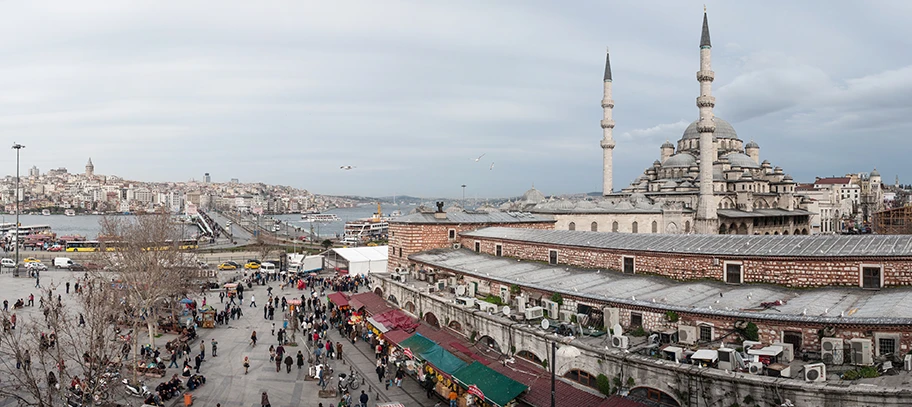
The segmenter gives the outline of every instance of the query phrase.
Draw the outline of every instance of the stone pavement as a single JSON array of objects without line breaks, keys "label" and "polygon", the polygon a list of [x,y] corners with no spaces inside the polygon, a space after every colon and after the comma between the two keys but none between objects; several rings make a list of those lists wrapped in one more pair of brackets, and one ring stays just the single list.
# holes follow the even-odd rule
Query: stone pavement
[{"label": "stone pavement", "polygon": [[[218,403],[225,407],[259,407],[262,391],[268,392],[271,403],[275,407],[286,406],[316,407],[321,403],[326,407],[337,404],[340,398],[318,399],[318,381],[304,381],[307,366],[300,370],[294,365],[290,374],[285,372],[285,365],[277,374],[274,363],[269,361],[268,346],[277,344],[275,338],[269,334],[273,321],[278,329],[283,324],[278,312],[274,321],[264,319],[262,306],[267,297],[266,286],[255,286],[252,290],[245,291],[244,315],[238,320],[230,320],[228,325],[221,325],[214,329],[198,329],[199,336],[206,344],[206,356],[200,372],[207,378],[207,383],[193,392],[195,406],[214,406]],[[329,361],[337,376],[339,372],[348,372],[352,363],[366,382],[351,395],[356,400],[362,389],[369,393],[371,407],[378,401],[398,401],[407,406],[434,406],[440,399],[426,399],[424,390],[412,379],[406,377],[401,388],[393,386],[388,390],[378,383],[374,367],[374,355],[368,344],[358,341],[355,345],[343,341],[344,364],[337,360]],[[34,278],[14,277],[8,272],[0,274],[0,301],[7,299],[11,304],[18,298],[27,299],[28,293],[38,294]],[[64,282],[69,281],[72,285],[83,272],[75,273],[63,270],[50,270],[41,274],[41,286],[57,286],[56,292],[62,294],[64,305],[70,297],[65,293]],[[37,306],[14,311],[19,319],[42,318]],[[283,291],[273,282],[273,292],[280,296],[285,295],[289,298],[300,297],[303,291],[287,288]],[[120,402],[133,406],[141,405],[142,399],[117,396]],[[218,292],[209,292],[207,303],[219,307]],[[156,339],[156,345],[163,351],[165,343],[173,336],[166,335]],[[259,341],[256,347],[250,347],[249,338],[253,330],[257,331]],[[306,346],[286,346],[286,350],[294,356],[299,349],[306,353]],[[210,341],[213,337],[218,343],[218,357],[212,357]],[[164,379],[142,378],[149,387],[153,388]],[[242,364],[245,356],[250,358],[250,372],[245,375]],[[256,295],[258,308],[249,307],[250,294]],[[342,340],[336,331],[330,329],[330,337],[334,342]],[[199,351],[199,341],[191,343],[192,357]],[[166,378],[181,371],[171,367],[166,373]],[[177,400],[171,400],[166,406],[183,404]],[[0,401],[0,406],[11,405],[12,400]],[[123,393],[119,387],[114,394]]]}]

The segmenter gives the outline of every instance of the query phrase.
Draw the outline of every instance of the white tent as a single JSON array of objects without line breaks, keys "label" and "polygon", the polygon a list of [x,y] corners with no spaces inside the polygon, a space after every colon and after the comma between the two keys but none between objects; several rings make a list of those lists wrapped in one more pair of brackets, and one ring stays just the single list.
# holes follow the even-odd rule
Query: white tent
[{"label": "white tent", "polygon": [[350,275],[365,275],[374,272],[386,272],[388,256],[388,246],[367,246],[365,247],[341,248],[330,249],[330,252],[335,253],[336,257],[328,252],[326,258],[334,258],[336,263],[336,267],[345,266],[339,263],[347,263],[347,268]]}]

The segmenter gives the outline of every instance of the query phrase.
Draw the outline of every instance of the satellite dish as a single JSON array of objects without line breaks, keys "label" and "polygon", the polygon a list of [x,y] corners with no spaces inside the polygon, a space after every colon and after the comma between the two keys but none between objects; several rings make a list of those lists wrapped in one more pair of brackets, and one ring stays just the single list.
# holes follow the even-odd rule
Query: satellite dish
[{"label": "satellite dish", "polygon": [[550,327],[550,323],[547,319],[543,319],[540,324],[542,329],[546,330]]},{"label": "satellite dish", "polygon": [[511,312],[509,306],[504,306],[502,310],[502,312],[504,315],[505,316],[509,316]]},{"label": "satellite dish", "polygon": [[464,296],[466,291],[466,287],[464,286],[457,286],[456,289],[456,294],[459,296]]},{"label": "satellite dish", "polygon": [[615,324],[612,328],[614,336],[615,335],[623,335],[623,329],[620,324]]}]

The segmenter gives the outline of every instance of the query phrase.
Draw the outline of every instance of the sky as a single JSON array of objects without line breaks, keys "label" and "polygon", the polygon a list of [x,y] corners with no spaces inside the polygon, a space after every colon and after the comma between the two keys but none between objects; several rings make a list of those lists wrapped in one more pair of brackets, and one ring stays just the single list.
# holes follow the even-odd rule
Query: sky
[{"label": "sky", "polygon": [[[466,197],[510,197],[534,186],[547,195],[601,191],[601,97],[606,46],[610,47],[615,105],[614,186],[620,190],[658,159],[660,144],[678,140],[687,124],[699,117],[695,101],[703,1],[606,2],[602,1],[256,1],[119,2],[83,0],[52,2],[0,1],[0,135],[9,143],[22,143],[21,170],[65,167],[79,173],[91,156],[96,173],[146,181],[187,181],[210,173],[214,182],[240,181],[290,185],[321,194],[378,196],[461,197],[464,183]],[[715,115],[732,123],[742,140],[758,142],[761,155],[799,181],[878,169],[886,183],[911,182],[905,141],[912,125],[912,1],[808,1],[730,2],[707,3],[712,42]],[[6,174],[16,173],[13,150],[0,160]]]}]

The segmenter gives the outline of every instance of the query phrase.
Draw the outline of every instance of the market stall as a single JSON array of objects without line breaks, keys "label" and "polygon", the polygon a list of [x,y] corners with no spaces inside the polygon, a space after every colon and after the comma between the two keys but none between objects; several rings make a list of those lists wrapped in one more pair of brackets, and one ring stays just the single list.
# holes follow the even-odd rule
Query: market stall
[{"label": "market stall", "polygon": [[513,405],[515,401],[528,387],[476,361],[453,372],[452,376],[454,381],[467,390],[463,397],[473,396],[475,405],[484,406],[496,406],[503,407]]}]

